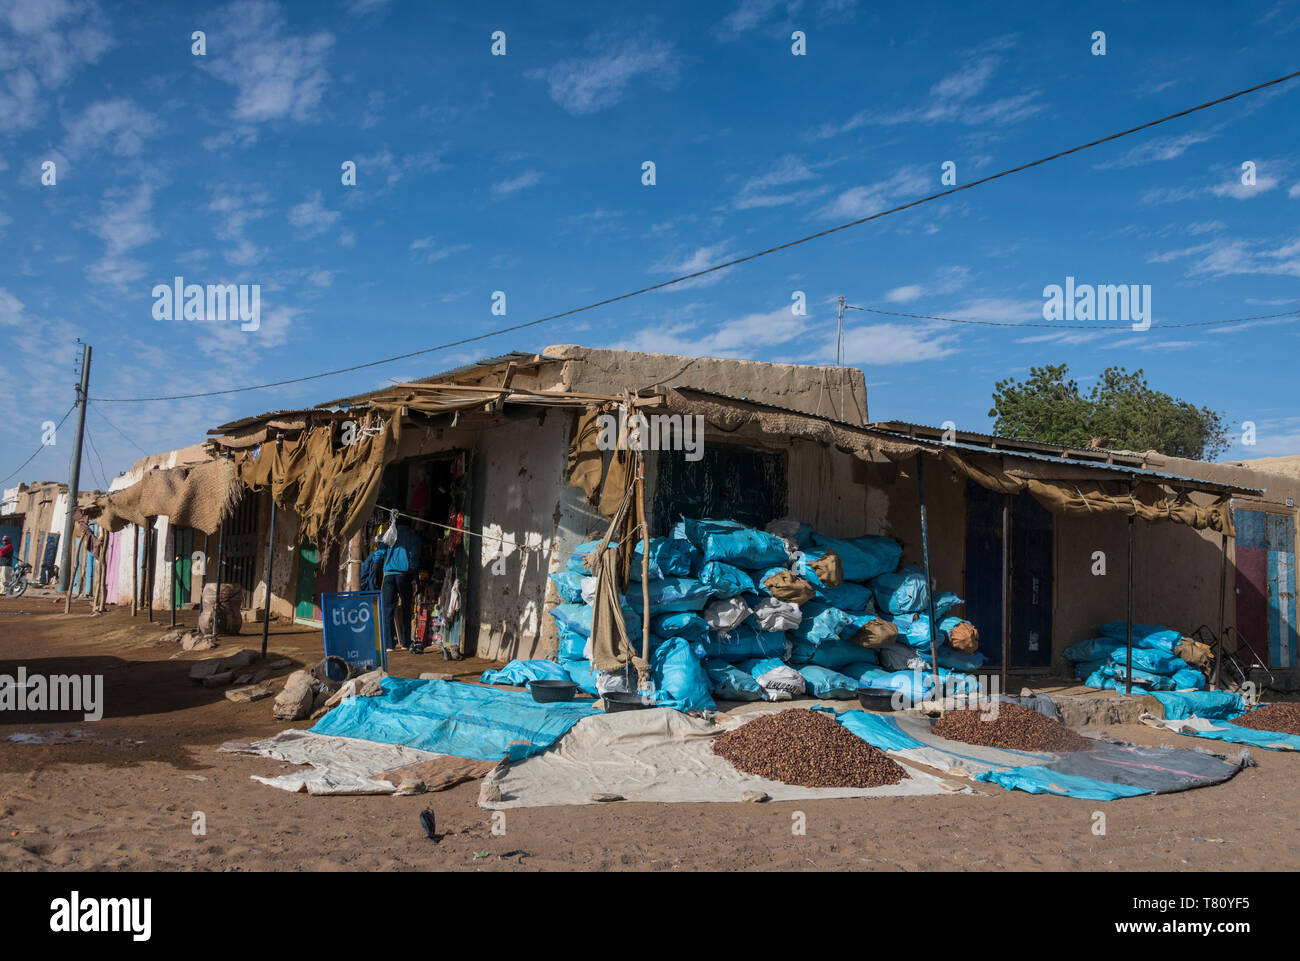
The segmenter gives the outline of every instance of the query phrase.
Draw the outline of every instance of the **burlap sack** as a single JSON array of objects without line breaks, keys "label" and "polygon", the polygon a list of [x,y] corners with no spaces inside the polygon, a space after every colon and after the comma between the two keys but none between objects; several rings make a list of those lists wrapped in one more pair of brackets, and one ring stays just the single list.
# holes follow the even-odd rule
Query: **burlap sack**
[{"label": "burlap sack", "polygon": [[832,550],[827,550],[824,556],[810,565],[822,584],[827,587],[836,587],[842,585],[844,580],[842,562],[838,554]]},{"label": "burlap sack", "polygon": [[894,644],[899,634],[898,628],[891,622],[883,618],[875,617],[862,626],[856,633],[849,638],[851,642],[865,648],[877,650]]},{"label": "burlap sack", "polygon": [[763,583],[771,595],[782,601],[801,605],[812,599],[815,595],[815,591],[809,582],[790,571],[782,570],[766,579]]},{"label": "burlap sack", "polygon": [[962,621],[948,632],[948,644],[956,651],[960,653],[975,653],[979,647],[979,637],[978,632],[974,625],[966,621]]},{"label": "burlap sack", "polygon": [[[244,589],[238,584],[226,582],[221,585],[221,602],[218,608],[218,634],[238,634],[242,628],[243,620],[240,606]],[[215,582],[204,586],[202,593],[202,607],[197,626],[200,633],[206,634],[211,633],[213,612],[215,604],[217,586]]]}]

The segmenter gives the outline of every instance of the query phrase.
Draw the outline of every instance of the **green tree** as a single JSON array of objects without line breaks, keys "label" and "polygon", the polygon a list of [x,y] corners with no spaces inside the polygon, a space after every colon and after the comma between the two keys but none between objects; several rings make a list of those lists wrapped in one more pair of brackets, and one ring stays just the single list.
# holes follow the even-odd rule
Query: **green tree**
[{"label": "green tree", "polygon": [[1211,460],[1228,447],[1227,434],[1221,413],[1179,399],[1149,386],[1142,368],[1132,373],[1121,367],[1108,367],[1086,395],[1070,377],[1067,364],[1031,368],[1029,377],[1022,382],[1012,377],[996,382],[989,416],[997,418],[994,431],[998,436],[1078,447],[1094,446],[1140,451],[1152,449],[1169,456]]}]

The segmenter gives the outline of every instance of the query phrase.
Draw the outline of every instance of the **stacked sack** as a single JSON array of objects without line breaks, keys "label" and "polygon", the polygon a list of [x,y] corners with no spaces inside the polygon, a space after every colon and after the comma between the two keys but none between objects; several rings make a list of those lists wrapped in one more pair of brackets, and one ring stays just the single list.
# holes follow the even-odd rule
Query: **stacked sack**
[{"label": "stacked sack", "polygon": [[[783,700],[802,694],[825,698],[852,698],[860,688],[899,690],[916,700],[932,692],[927,584],[920,567],[898,569],[902,547],[889,537],[830,538],[792,520],[775,521],[763,531],[729,520],[682,519],[667,537],[650,540],[651,658],[657,702],[685,710],[714,708],[710,693],[726,700]],[[585,563],[599,541],[581,545],[553,580],[564,603],[551,610],[560,632],[559,663],[589,693],[614,689],[624,679],[593,676],[590,660],[591,601],[595,582]],[[935,597],[940,678],[961,690],[974,689],[974,680],[964,674],[984,664],[974,626],[948,612],[962,600],[945,592]],[[631,638],[640,641],[642,599],[640,576],[642,545],[638,543],[631,568],[633,581],[621,605]],[[917,690],[916,668],[927,672],[923,690]]]},{"label": "stacked sack", "polygon": [[[1132,687],[1147,690],[1200,690],[1206,688],[1206,675],[1178,654],[1185,651],[1195,658],[1198,645],[1182,637],[1180,632],[1162,626],[1133,624]],[[1088,687],[1121,691],[1125,690],[1128,665],[1126,642],[1126,621],[1114,621],[1100,628],[1101,636],[1074,644],[1064,651],[1064,657],[1073,664],[1074,676]],[[1209,659],[1196,658],[1204,665]]]}]

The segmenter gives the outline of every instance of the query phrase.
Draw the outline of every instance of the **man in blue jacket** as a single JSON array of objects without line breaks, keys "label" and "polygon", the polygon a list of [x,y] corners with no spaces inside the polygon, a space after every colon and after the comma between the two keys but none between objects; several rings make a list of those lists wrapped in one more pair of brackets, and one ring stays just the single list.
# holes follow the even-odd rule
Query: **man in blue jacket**
[{"label": "man in blue jacket", "polygon": [[[398,516],[396,523],[396,542],[388,547],[384,559],[382,593],[385,616],[391,620],[397,600],[401,599],[401,612],[398,621],[399,638],[396,649],[403,649],[410,645],[410,629],[413,604],[413,579],[420,560],[421,542],[419,536],[410,528],[408,518]],[[412,647],[412,653],[423,653],[418,647]]]}]

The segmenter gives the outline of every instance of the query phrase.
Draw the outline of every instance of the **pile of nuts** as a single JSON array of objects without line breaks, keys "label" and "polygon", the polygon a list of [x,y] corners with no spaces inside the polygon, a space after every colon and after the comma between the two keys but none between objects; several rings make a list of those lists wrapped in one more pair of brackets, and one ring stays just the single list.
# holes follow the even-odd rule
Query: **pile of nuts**
[{"label": "pile of nuts", "polygon": [[883,752],[868,744],[823,713],[804,709],[790,709],[748,721],[735,730],[714,737],[712,751],[729,761],[742,772],[795,786],[865,788],[897,784],[907,776],[905,770]]},{"label": "pile of nuts", "polygon": [[996,719],[983,720],[984,712],[978,709],[961,710],[948,712],[932,725],[932,733],[943,738],[975,745],[1025,751],[1073,752],[1086,750],[1094,746],[1094,742],[1079,735],[1058,721],[1031,709],[1014,703],[999,701],[996,705]]},{"label": "pile of nuts", "polygon": [[1300,736],[1300,704],[1292,702],[1278,702],[1260,706],[1235,719],[1231,723],[1248,729],[1270,731]]}]

